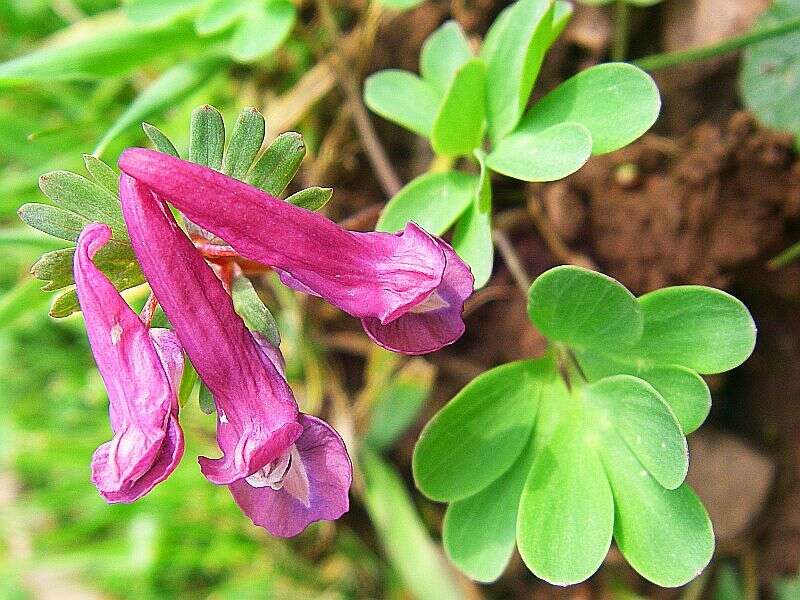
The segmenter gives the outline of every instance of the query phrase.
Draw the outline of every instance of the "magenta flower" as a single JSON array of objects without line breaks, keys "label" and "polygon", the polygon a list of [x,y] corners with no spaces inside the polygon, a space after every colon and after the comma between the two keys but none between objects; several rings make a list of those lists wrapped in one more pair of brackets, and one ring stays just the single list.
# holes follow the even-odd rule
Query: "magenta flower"
[{"label": "magenta flower", "polygon": [[277,199],[256,188],[208,168],[150,150],[134,148],[125,151],[118,162],[122,170],[177,207],[189,220],[223,239],[244,257],[275,268],[286,285],[322,297],[346,312],[361,319],[366,332],[375,342],[388,349],[409,354],[420,354],[434,351],[457,340],[465,330],[461,315],[465,299],[472,293],[474,280],[468,267],[446,243],[430,235],[412,222],[399,234],[375,232],[364,233],[345,230],[323,216]]},{"label": "magenta flower", "polygon": [[107,502],[132,502],[149,492],[154,486],[168,477],[181,459],[184,449],[183,433],[178,421],[177,389],[182,375],[183,357],[181,347],[173,333],[162,329],[150,330],[127,304],[108,279],[92,262],[93,257],[111,238],[111,228],[102,224],[90,224],[85,227],[78,240],[74,261],[74,278],[92,352],[108,392],[110,419],[114,437],[96,450],[92,460],[92,480]]},{"label": "magenta flower", "polygon": [[167,207],[142,183],[123,174],[120,181],[120,194],[125,219],[133,247],[146,278],[202,380],[212,393],[217,410],[217,439],[224,457],[215,459],[200,457],[201,468],[208,479],[217,484],[228,484],[236,500],[252,520],[275,535],[288,536],[297,534],[313,521],[337,518],[349,509],[348,495],[352,472],[346,449],[339,435],[322,421],[299,413],[291,391],[281,372],[281,357],[277,351],[265,352],[234,310],[231,299],[216,276],[175,222]]}]

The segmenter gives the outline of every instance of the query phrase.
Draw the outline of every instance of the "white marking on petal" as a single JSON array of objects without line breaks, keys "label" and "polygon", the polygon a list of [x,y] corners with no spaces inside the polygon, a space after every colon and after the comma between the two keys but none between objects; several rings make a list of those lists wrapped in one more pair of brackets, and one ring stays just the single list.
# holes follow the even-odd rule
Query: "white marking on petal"
[{"label": "white marking on petal", "polygon": [[410,312],[415,313],[423,313],[437,310],[448,307],[451,305],[446,301],[435,291],[433,290],[425,300],[411,309]]},{"label": "white marking on petal", "polygon": [[119,323],[115,323],[112,327],[110,331],[110,336],[112,345],[117,345],[119,342],[123,333],[123,328]]},{"label": "white marking on petal", "polygon": [[218,408],[219,420],[221,424],[226,424],[229,422],[225,412]]}]

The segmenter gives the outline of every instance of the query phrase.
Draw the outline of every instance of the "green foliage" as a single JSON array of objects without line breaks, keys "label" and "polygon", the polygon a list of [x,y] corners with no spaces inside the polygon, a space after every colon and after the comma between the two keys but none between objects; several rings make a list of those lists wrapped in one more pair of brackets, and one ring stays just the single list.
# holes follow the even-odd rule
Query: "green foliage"
[{"label": "green foliage", "polygon": [[689,465],[685,433],[698,427],[708,413],[709,393],[697,372],[721,372],[736,367],[752,353],[756,331],[747,309],[737,299],[720,291],[696,286],[671,287],[636,298],[614,279],[577,267],[558,267],[542,274],[529,289],[529,318],[553,344],[545,358],[502,365],[477,377],[455,396],[426,426],[416,447],[413,461],[415,480],[422,493],[435,500],[450,502],[444,526],[444,544],[453,562],[470,577],[487,582],[500,576],[516,543],[527,566],[539,577],[560,586],[584,581],[599,568],[613,538],[630,564],[644,577],[667,588],[682,585],[694,578],[709,562],[715,545],[710,522],[702,505],[684,482]]},{"label": "green foliage", "polygon": [[361,464],[365,480],[364,503],[384,548],[392,563],[415,597],[421,600],[459,600],[461,596],[457,582],[439,549],[431,540],[398,474],[378,456],[367,449],[363,454]]},{"label": "green foliage", "polygon": [[305,144],[301,135],[294,132],[288,132],[280,135],[270,144],[260,158],[255,162],[245,178],[248,183],[262,189],[273,196],[280,196],[297,173],[306,152]]},{"label": "green foliage", "polygon": [[[796,136],[800,135],[800,104],[798,100],[800,93],[800,33],[795,32],[754,44],[745,50],[740,73],[740,87],[744,103],[765,126],[792,133]],[[776,0],[759,19],[754,27],[754,31],[800,18],[800,0]]]},{"label": "green foliage", "polygon": [[[578,170],[592,154],[602,154],[621,148],[643,134],[654,122],[661,106],[658,91],[651,78],[635,66],[617,63],[596,66],[572,77],[525,111],[546,53],[566,25],[572,13],[571,3],[551,0],[519,0],[501,12],[489,30],[477,58],[461,27],[454,21],[446,22],[425,41],[420,57],[420,75],[398,70],[386,70],[371,75],[365,83],[364,101],[375,113],[429,139],[434,152],[449,163],[461,158],[476,162],[482,176],[474,180],[475,202],[465,210],[465,194],[453,184],[454,174],[429,173],[412,181],[388,202],[378,228],[390,231],[402,229],[408,221],[431,224],[438,233],[455,224],[453,240],[456,251],[467,261],[476,275],[476,289],[486,283],[491,272],[491,171],[525,181],[542,182],[558,180]],[[443,192],[436,202],[431,201],[438,184]]]},{"label": "green foliage", "polygon": [[280,346],[280,335],[275,318],[261,300],[249,279],[240,275],[233,278],[231,285],[231,294],[235,310],[242,318],[249,329],[260,334],[272,345],[276,347]]}]

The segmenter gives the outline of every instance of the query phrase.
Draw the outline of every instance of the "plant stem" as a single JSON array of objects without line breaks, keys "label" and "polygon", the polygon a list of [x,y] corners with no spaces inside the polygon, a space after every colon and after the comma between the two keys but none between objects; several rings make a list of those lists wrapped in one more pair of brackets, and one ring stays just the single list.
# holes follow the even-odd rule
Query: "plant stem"
[{"label": "plant stem", "polygon": [[505,262],[518,288],[522,291],[523,295],[527,296],[530,285],[530,279],[525,270],[523,265],[506,234],[500,229],[495,228],[492,232],[494,243]]},{"label": "plant stem", "polygon": [[626,0],[616,0],[614,19],[614,36],[611,54],[612,60],[616,62],[625,61],[627,54],[630,25],[630,8]]},{"label": "plant stem", "polygon": [[[402,185],[375,131],[368,114],[361,100],[359,86],[352,74],[342,53],[334,54],[333,66],[355,124],[361,138],[364,149],[371,164],[386,194],[391,198],[400,191]],[[317,8],[323,26],[331,37],[334,49],[342,48],[342,36],[327,0],[316,0]]]},{"label": "plant stem", "polygon": [[762,28],[758,30],[742,35],[733,37],[711,45],[677,52],[652,55],[633,61],[633,64],[643,69],[651,71],[662,69],[689,62],[708,59],[775,37],[783,35],[800,29],[800,16],[784,22]]},{"label": "plant stem", "polygon": [[776,270],[785,266],[797,259],[800,255],[800,242],[797,242],[777,255],[775,257],[768,261],[768,268],[771,270]]}]

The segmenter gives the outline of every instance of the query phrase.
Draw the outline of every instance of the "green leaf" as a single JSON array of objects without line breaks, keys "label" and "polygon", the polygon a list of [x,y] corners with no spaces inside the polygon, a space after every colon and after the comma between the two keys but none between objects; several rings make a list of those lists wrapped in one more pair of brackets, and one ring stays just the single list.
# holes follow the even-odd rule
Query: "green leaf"
[{"label": "green leaf", "polygon": [[271,0],[264,6],[255,5],[240,22],[230,41],[230,52],[232,57],[239,62],[251,62],[263,57],[278,48],[283,41],[287,38],[295,24],[297,13],[295,6],[286,0]]},{"label": "green leaf", "polygon": [[195,60],[173,66],[146,88],[130,105],[114,123],[99,142],[94,151],[95,155],[100,156],[112,141],[122,133],[146,119],[179,103],[212,80],[213,76],[224,65],[224,60],[217,56],[206,56]]},{"label": "green leaf", "polygon": [[387,204],[382,212],[375,229],[379,231],[393,232],[402,230],[409,221],[413,221],[433,235],[441,235],[447,231],[472,202],[477,182],[475,175],[457,171],[449,171],[442,173],[427,173],[417,177],[400,190]]},{"label": "green leaf", "polygon": [[494,171],[523,181],[538,182],[554,181],[566,177],[581,168],[592,154],[592,138],[588,130],[582,124],[569,122],[557,124],[543,130],[535,132],[519,130],[501,140],[487,158],[487,164]]},{"label": "green leaf", "polygon": [[111,226],[116,239],[127,240],[127,234],[119,200],[116,195],[80,175],[66,171],[55,171],[42,175],[39,180],[40,189],[55,205],[73,213],[80,215],[91,221],[103,222]]},{"label": "green leaf", "polygon": [[422,78],[430,84],[442,95],[447,92],[456,73],[464,64],[472,58],[472,51],[469,43],[459,23],[450,19],[428,37],[422,47],[420,58],[420,71]]},{"label": "green leaf", "polygon": [[459,600],[463,597],[460,589],[437,545],[432,542],[400,478],[393,469],[372,452],[365,449],[361,463],[365,481],[364,498],[365,506],[383,547],[391,562],[415,598],[422,600]]},{"label": "green leaf", "polygon": [[261,300],[250,281],[247,277],[241,275],[233,278],[231,286],[231,294],[235,310],[242,318],[249,330],[262,334],[273,347],[280,346],[280,335],[275,318]]},{"label": "green leaf", "polygon": [[638,341],[643,332],[643,315],[633,295],[621,284],[608,276],[576,266],[559,266],[545,272],[534,281],[529,291],[528,311],[530,319],[543,334],[551,340],[563,342],[577,347],[624,348]]},{"label": "green leaf", "polygon": [[397,70],[383,70],[366,78],[364,89],[364,101],[373,112],[416,133],[425,137],[430,137],[442,100],[433,86],[416,75],[405,71]]},{"label": "green leaf", "polygon": [[459,500],[479,492],[501,476],[516,460],[528,440],[536,413],[543,382],[553,370],[550,360],[544,359],[537,361],[521,361],[507,364],[487,371],[470,382],[426,425],[415,448],[412,465],[416,486],[427,496],[434,500],[447,501]]},{"label": "green leaf", "polygon": [[294,205],[308,210],[315,211],[320,210],[331,199],[333,192],[332,188],[311,187],[299,191],[286,198],[286,201]]},{"label": "green leaf", "polygon": [[454,249],[465,262],[470,266],[475,280],[474,285],[476,290],[482,287],[488,282],[492,272],[494,259],[494,250],[491,225],[492,203],[492,194],[490,176],[485,164],[485,156],[482,151],[476,150],[475,154],[481,166],[481,173],[478,182],[473,191],[472,201],[466,212],[456,225],[452,241]]},{"label": "green leaf", "polygon": [[[800,51],[800,32],[796,31],[751,45],[744,51],[739,79],[739,85],[744,103],[765,126],[800,135]],[[753,29],[755,31],[777,26],[800,17],[800,0],[776,0],[759,19]]]},{"label": "green leaf", "polygon": [[95,182],[108,191],[116,196],[119,192],[119,173],[96,156],[88,154],[83,155],[84,162],[87,172],[91,175]]},{"label": "green leaf", "polygon": [[247,182],[259,188],[276,197],[281,195],[296,174],[306,154],[306,147],[301,134],[294,132],[288,132],[282,134],[275,139],[253,166],[246,178]]},{"label": "green leaf", "polygon": [[205,6],[205,9],[195,21],[195,27],[198,34],[202,36],[207,36],[224,30],[245,15],[250,4],[250,0],[213,0]]},{"label": "green leaf", "polygon": [[191,117],[188,157],[189,161],[218,170],[221,168],[223,158],[225,138],[225,131],[223,118],[217,109],[209,105],[203,105],[193,111]]},{"label": "green leaf", "polygon": [[482,60],[477,58],[469,61],[457,70],[439,110],[431,132],[431,144],[437,154],[453,156],[468,154],[481,145],[485,122],[485,97],[486,67]]},{"label": "green leaf", "polygon": [[424,0],[381,0],[381,4],[387,7],[392,8],[403,11],[408,10],[417,6],[421,4]]},{"label": "green leaf", "polygon": [[179,154],[175,147],[165,134],[154,126],[148,123],[142,123],[142,127],[146,135],[156,149],[161,152],[172,156],[180,158]]},{"label": "green leaf", "polygon": [[554,8],[551,28],[549,45],[551,45],[561,34],[571,18],[574,10],[572,3],[565,0],[556,0],[554,4]]},{"label": "green leaf", "polygon": [[448,556],[455,565],[472,579],[482,582],[493,582],[502,574],[511,558],[516,543],[517,518],[522,491],[530,470],[534,454],[529,444],[508,471],[481,492],[450,504],[445,514],[443,525],[443,545]]},{"label": "green leaf", "polygon": [[157,29],[146,29],[130,26],[118,13],[108,13],[83,21],[75,26],[74,35],[68,30],[60,32],[56,41],[45,40],[39,49],[31,53],[0,64],[0,87],[16,86],[39,82],[48,83],[58,79],[93,79],[117,76],[127,74],[140,65],[179,49],[189,50],[196,45],[197,39],[187,23],[177,23]]},{"label": "green leaf", "polygon": [[155,25],[162,25],[170,22],[190,12],[194,9],[206,2],[206,0],[133,0],[124,5],[124,9],[126,14],[131,21],[138,24]]},{"label": "green leaf", "polygon": [[756,338],[756,326],[747,308],[737,299],[723,291],[701,286],[675,286],[651,292],[639,298],[638,302],[644,316],[644,332],[640,342],[632,351],[644,359],[658,363],[683,365],[704,374],[718,373],[730,370],[745,361],[753,351]]},{"label": "green leaf", "polygon": [[256,109],[251,107],[246,109],[241,112],[235,124],[231,134],[228,146],[225,152],[222,167],[222,171],[226,174],[237,179],[243,180],[253,163],[263,143],[265,134],[265,120],[262,114]]},{"label": "green leaf", "polygon": [[364,439],[369,446],[378,450],[390,447],[416,420],[431,391],[435,378],[435,369],[422,359],[412,359],[389,380],[378,392],[373,406],[368,429]]},{"label": "green leaf", "polygon": [[655,83],[649,75],[637,67],[624,63],[609,63],[592,67],[579,73],[563,83],[537,103],[526,113],[514,134],[538,134],[558,124],[568,122],[582,124],[590,132],[593,154],[603,154],[621,148],[638,138],[650,128],[658,117],[660,106],[660,95]]},{"label": "green leaf", "polygon": [[519,0],[511,9],[496,32],[490,39],[482,54],[488,65],[487,78],[487,111],[490,136],[495,143],[515,128],[522,114],[536,80],[541,64],[550,42],[553,7],[553,0]]},{"label": "green leaf", "polygon": [[684,482],[688,469],[688,449],[685,438],[678,422],[668,405],[653,387],[641,379],[628,375],[616,375],[599,381],[586,387],[584,392],[588,407],[596,417],[592,422],[602,438],[612,429],[616,431],[635,455],[643,467],[666,489],[675,489]]},{"label": "green leaf", "polygon": [[614,494],[615,508],[614,538],[622,553],[634,569],[648,580],[663,587],[675,587],[683,585],[696,577],[710,561],[714,548],[714,537],[710,520],[703,506],[691,489],[685,484],[674,490],[667,490],[643,469],[624,441],[612,431],[602,438],[600,452]]},{"label": "green leaf", "polygon": [[654,387],[669,405],[679,422],[684,433],[688,434],[693,432],[702,424],[709,414],[711,405],[711,396],[707,384],[694,370],[678,365],[641,365],[643,361],[635,355],[627,355],[623,358],[613,358],[592,350],[577,351],[577,356],[582,369],[591,382],[617,374],[628,374],[642,379]]},{"label": "green leaf", "polygon": [[212,414],[216,411],[215,401],[214,400],[213,395],[206,385],[201,380],[198,397],[199,406],[202,412],[207,415]]},{"label": "green leaf", "polygon": [[24,315],[40,309],[42,304],[47,300],[47,296],[41,292],[41,283],[33,278],[25,277],[17,282],[14,287],[4,292],[0,298],[0,322],[2,322],[4,328],[8,328],[15,320]]},{"label": "green leaf", "polygon": [[76,242],[82,230],[91,220],[75,213],[55,206],[40,204],[25,204],[18,211],[19,217],[28,225],[38,230],[60,239]]},{"label": "green leaf", "polygon": [[590,444],[579,412],[576,419],[564,419],[547,446],[539,450],[523,491],[519,509],[517,541],[522,558],[535,575],[555,585],[567,585],[584,581],[599,568],[610,547],[614,520],[614,502],[603,466],[594,448]]}]

